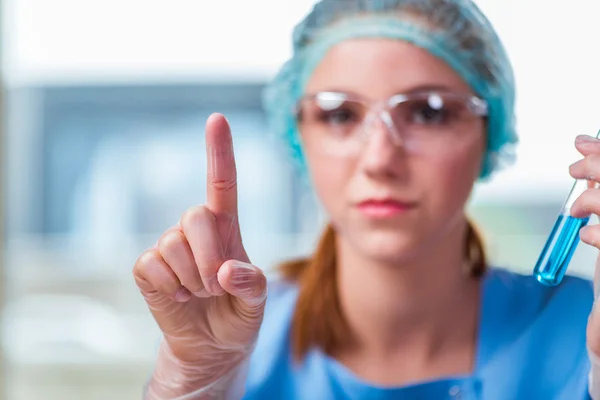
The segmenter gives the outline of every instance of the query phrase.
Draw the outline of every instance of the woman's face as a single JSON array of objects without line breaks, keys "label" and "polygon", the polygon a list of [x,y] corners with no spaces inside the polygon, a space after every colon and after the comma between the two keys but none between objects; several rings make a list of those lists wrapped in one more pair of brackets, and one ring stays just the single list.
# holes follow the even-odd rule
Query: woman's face
[{"label": "woman's face", "polygon": [[[380,113],[385,102],[396,94],[429,92],[434,88],[443,92],[472,95],[471,89],[448,65],[424,50],[402,41],[382,39],[357,39],[343,42],[332,48],[315,70],[305,89],[307,96],[325,92],[346,93],[357,102],[336,110],[337,114],[324,114],[314,101],[301,106],[299,127],[306,159],[315,189],[341,239],[364,256],[386,262],[398,262],[417,255],[459,222],[473,185],[481,170],[486,140],[484,119],[452,105],[448,114],[436,113],[436,98],[391,108],[388,114]],[[371,104],[373,112],[359,104]]]}]

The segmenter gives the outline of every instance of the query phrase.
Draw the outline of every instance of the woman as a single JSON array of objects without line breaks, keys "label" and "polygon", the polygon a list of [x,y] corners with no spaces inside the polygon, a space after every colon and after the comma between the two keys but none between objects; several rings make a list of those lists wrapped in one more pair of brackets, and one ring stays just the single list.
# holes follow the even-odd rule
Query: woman
[{"label": "woman", "polygon": [[[243,247],[237,217],[236,176],[231,135],[225,118],[217,113],[209,118],[206,129],[209,180],[207,204],[186,210],[178,225],[165,232],[154,248],[142,254],[134,268],[134,277],[164,335],[155,370],[146,392],[146,399],[246,398],[251,399],[585,399],[599,381],[586,353],[600,354],[600,316],[592,312],[593,294],[591,282],[569,277],[557,288],[546,288],[528,277],[489,267],[480,238],[466,217],[464,208],[476,180],[490,177],[516,142],[514,127],[514,82],[508,59],[490,24],[471,1],[462,0],[322,0],[294,32],[294,55],[266,91],[266,109],[276,131],[286,134],[300,167],[305,169],[331,221],[311,259],[293,261],[281,267],[283,279],[270,283],[268,301],[266,280],[260,269],[252,264]],[[570,168],[575,178],[600,176],[600,141],[580,136],[575,143],[585,158]],[[571,211],[575,217],[600,212],[600,195],[592,188],[578,199]],[[590,226],[581,231],[582,241],[599,246],[600,228]]]}]

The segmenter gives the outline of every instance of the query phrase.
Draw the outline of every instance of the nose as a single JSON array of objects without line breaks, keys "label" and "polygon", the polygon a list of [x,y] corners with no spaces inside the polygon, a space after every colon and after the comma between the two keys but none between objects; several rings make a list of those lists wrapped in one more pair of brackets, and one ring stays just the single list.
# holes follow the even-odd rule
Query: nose
[{"label": "nose", "polygon": [[403,168],[404,150],[401,146],[402,142],[391,120],[386,121],[385,117],[381,116],[378,118],[372,118],[369,124],[365,124],[364,129],[364,134],[367,139],[362,153],[361,162],[361,166],[367,175],[376,176],[395,176],[400,174]]},{"label": "nose", "polygon": [[362,134],[369,142],[372,136],[378,131],[383,131],[391,141],[390,144],[393,146],[402,146],[402,139],[398,131],[392,118],[389,113],[385,111],[382,111],[378,113],[373,112],[366,116],[362,129],[363,130]]},{"label": "nose", "polygon": [[390,114],[386,111],[382,111],[378,116],[380,121],[385,125],[386,131],[390,137],[394,145],[398,146],[402,146],[402,139],[394,122]]}]

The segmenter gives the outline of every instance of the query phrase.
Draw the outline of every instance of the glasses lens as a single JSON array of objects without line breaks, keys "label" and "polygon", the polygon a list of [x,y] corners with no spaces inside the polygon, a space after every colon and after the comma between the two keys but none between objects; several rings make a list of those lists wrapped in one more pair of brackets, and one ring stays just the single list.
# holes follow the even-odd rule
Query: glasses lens
[{"label": "glasses lens", "polygon": [[446,94],[437,94],[433,93],[408,97],[403,97],[402,101],[392,102],[391,114],[394,121],[398,126],[407,127],[417,126],[439,129],[451,128],[465,121],[476,117],[469,106],[469,99],[462,98],[454,95]]},{"label": "glasses lens", "polygon": [[397,96],[397,100],[392,99],[390,106],[390,115],[408,150],[418,151],[422,153],[437,152],[452,148],[468,140],[470,130],[469,124],[480,116],[474,107],[470,98],[451,94],[426,93],[412,96]]},{"label": "glasses lens", "polygon": [[348,94],[332,92],[325,92],[304,98],[299,102],[297,118],[300,134],[307,145],[313,144],[324,147],[328,152],[341,153],[348,153],[360,147],[360,140],[356,134],[359,130],[367,112],[367,107],[359,101],[352,99]]},{"label": "glasses lens", "polygon": [[365,102],[348,94],[337,92],[322,92],[315,95],[305,97],[297,104],[297,118],[298,126],[304,145],[313,146],[333,155],[356,155],[364,146],[364,140],[368,137],[372,122],[379,117],[388,127],[389,134],[395,135],[393,145],[402,145],[408,152],[424,154],[433,154],[447,151],[468,141],[475,129],[469,124],[486,113],[485,103],[475,98],[451,93],[424,93],[405,95],[400,94],[392,97],[385,107],[379,106],[375,109]]}]

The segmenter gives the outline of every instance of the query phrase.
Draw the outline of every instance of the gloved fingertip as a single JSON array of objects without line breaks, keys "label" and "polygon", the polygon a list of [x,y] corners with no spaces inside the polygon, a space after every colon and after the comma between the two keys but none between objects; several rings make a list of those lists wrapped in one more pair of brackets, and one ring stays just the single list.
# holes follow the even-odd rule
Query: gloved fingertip
[{"label": "gloved fingertip", "polygon": [[242,290],[250,288],[256,284],[255,280],[256,274],[256,270],[251,266],[247,264],[237,261],[235,261],[230,264],[231,266],[231,273],[230,280],[231,284],[235,286],[237,290]]},{"label": "gloved fingertip", "polygon": [[227,268],[224,269],[228,291],[248,306],[255,307],[262,305],[266,297],[266,280],[260,269],[251,264],[246,263],[235,260],[228,261]]}]

